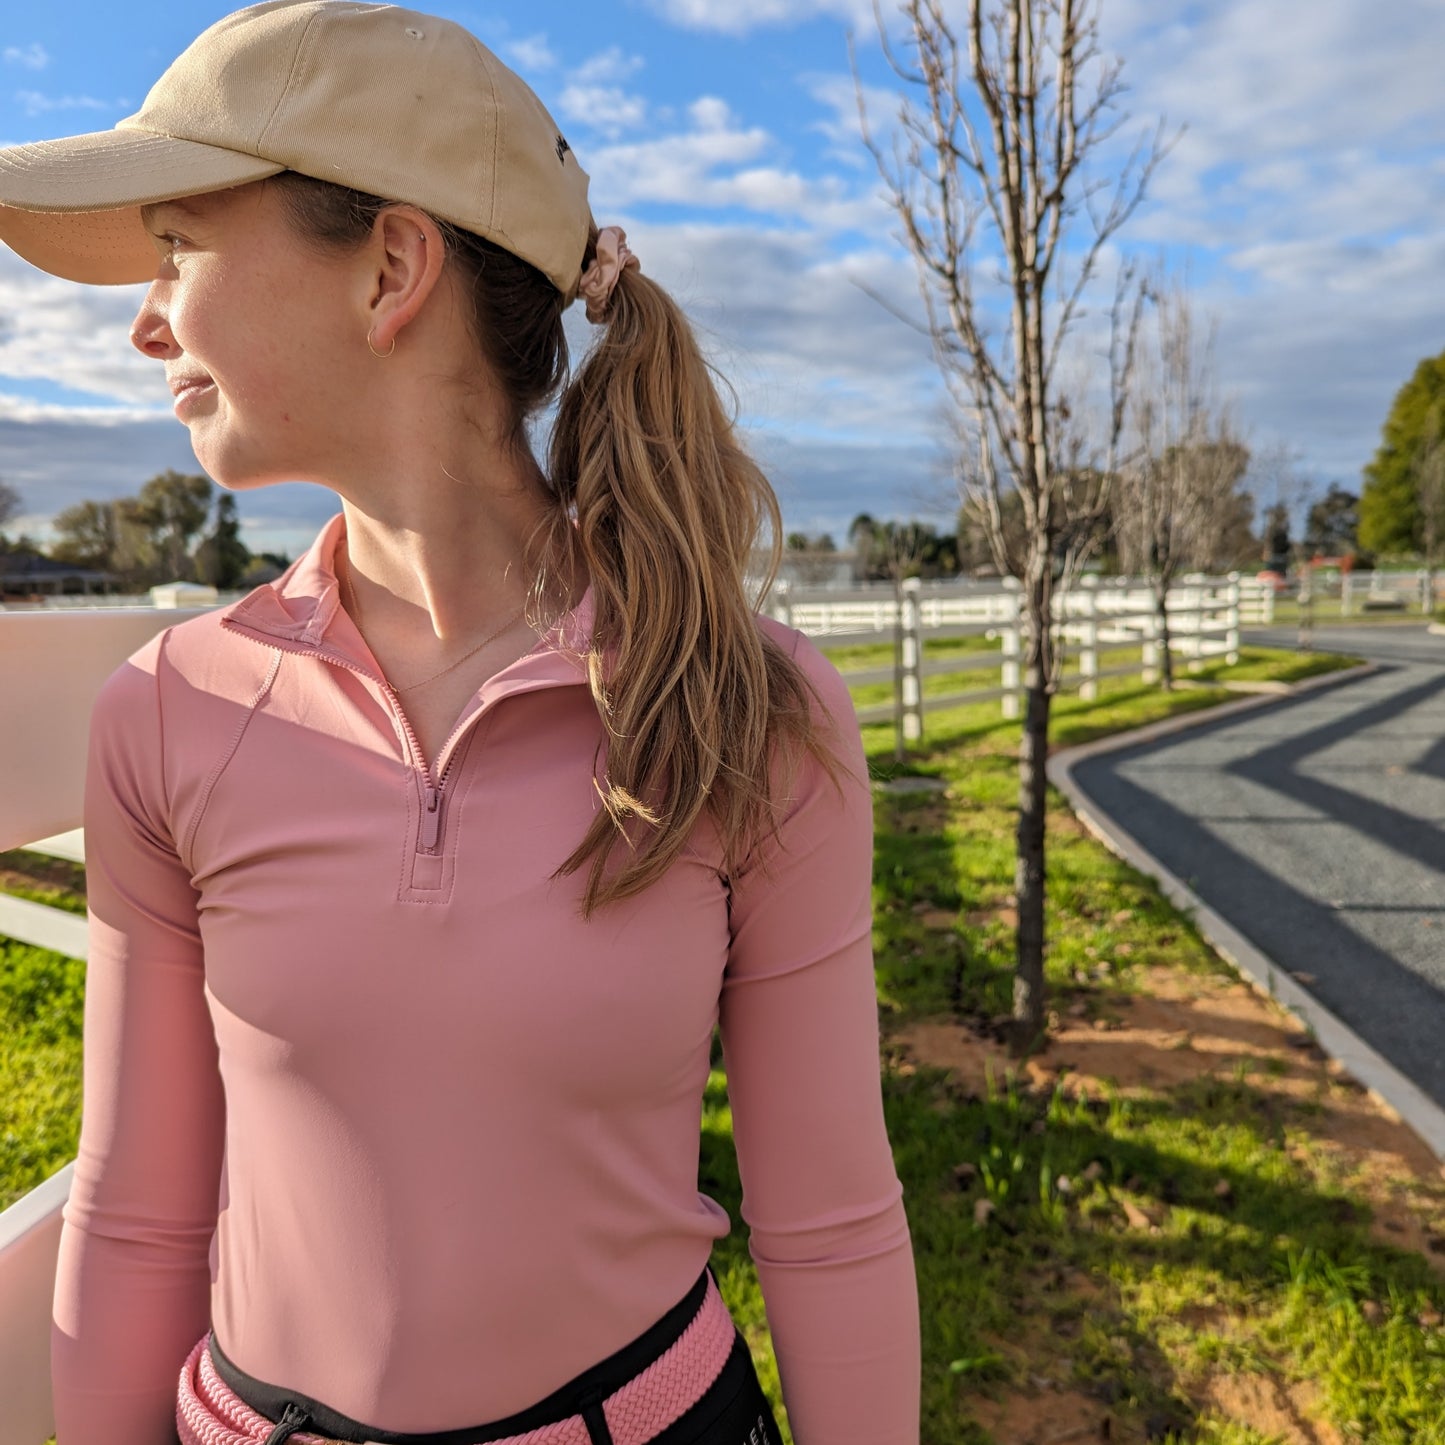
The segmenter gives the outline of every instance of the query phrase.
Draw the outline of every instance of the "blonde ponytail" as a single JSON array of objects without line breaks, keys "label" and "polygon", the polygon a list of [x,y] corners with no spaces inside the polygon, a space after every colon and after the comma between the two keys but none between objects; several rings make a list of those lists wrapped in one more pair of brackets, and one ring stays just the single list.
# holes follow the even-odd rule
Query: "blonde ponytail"
[{"label": "blonde ponytail", "polygon": [[827,760],[810,707],[810,690],[798,666],[758,626],[745,582],[761,534],[769,541],[761,592],[770,586],[779,561],[780,514],[771,485],[740,446],[687,320],[665,291],[631,267],[619,276],[605,330],[561,400],[547,467],[560,505],[548,542],[553,566],[579,566],[592,585],[596,608],[589,666],[593,695],[609,739],[604,773],[598,786],[605,807],[560,872],[588,869],[585,910],[640,892],[657,879],[677,857],[704,808],[710,809],[728,866],[736,866],[775,825],[778,778],[809,749]]}]

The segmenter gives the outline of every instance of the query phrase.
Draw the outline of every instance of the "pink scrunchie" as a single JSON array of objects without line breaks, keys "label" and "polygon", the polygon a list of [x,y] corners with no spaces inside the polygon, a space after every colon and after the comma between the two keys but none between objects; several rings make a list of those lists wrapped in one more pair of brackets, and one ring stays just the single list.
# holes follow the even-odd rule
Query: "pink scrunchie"
[{"label": "pink scrunchie", "polygon": [[640,262],[626,244],[625,232],[620,227],[605,227],[599,231],[595,249],[595,256],[582,275],[579,286],[579,294],[585,299],[587,321],[598,324],[605,322],[613,290],[623,270],[630,266],[640,269]]}]

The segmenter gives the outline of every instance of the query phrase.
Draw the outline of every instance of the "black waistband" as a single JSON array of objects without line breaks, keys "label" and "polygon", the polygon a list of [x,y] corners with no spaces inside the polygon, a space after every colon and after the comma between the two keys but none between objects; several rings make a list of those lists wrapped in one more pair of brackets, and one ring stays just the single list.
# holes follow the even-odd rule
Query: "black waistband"
[{"label": "black waistband", "polygon": [[299,1406],[311,1419],[305,1430],[342,1440],[379,1442],[383,1445],[476,1445],[537,1429],[595,1407],[662,1355],[682,1335],[703,1305],[711,1266],[707,1266],[687,1295],[637,1338],[530,1407],[505,1419],[477,1426],[424,1434],[402,1434],[362,1424],[299,1392],[257,1380],[237,1368],[224,1354],[212,1331],[208,1347],[218,1375],[242,1401],[269,1420],[279,1423],[289,1405]]}]

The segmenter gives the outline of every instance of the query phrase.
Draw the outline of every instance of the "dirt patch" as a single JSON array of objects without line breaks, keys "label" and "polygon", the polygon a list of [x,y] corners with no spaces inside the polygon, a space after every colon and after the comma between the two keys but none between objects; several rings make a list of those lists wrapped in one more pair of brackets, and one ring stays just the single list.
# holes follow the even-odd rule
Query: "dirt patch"
[{"label": "dirt patch", "polygon": [[1373,1096],[1312,1044],[1295,1017],[1244,983],[1156,966],[1136,970],[1137,993],[1058,993],[1052,1001],[1056,1011],[1047,1046],[1022,1064],[1010,1058],[1004,1045],[965,1024],[938,1018],[921,1020],[892,1033],[890,1042],[910,1063],[949,1070],[966,1093],[984,1097],[990,1072],[998,1088],[1011,1068],[1025,1087],[1046,1093],[1060,1086],[1069,1097],[1104,1097],[1106,1082],[1125,1096],[1149,1096],[1212,1080],[1224,1084],[1239,1078],[1259,1094],[1279,1101],[1281,1116],[1307,1134],[1341,1179],[1367,1202],[1372,1212],[1371,1234],[1377,1241],[1418,1253],[1445,1278],[1445,1212],[1438,1198],[1441,1167],[1431,1151],[1388,1105]]},{"label": "dirt patch", "polygon": [[1393,1163],[1424,1179],[1439,1179],[1441,1167],[1429,1149],[1383,1101],[1377,1100],[1315,1048],[1294,1017],[1244,984],[1152,967],[1138,970],[1139,994],[1057,995],[1053,1001],[1059,1011],[1046,1048],[1019,1066],[1002,1045],[952,1021],[925,1019],[897,1031],[892,1038],[917,1063],[949,1069],[970,1089],[982,1091],[987,1068],[1001,1081],[1009,1067],[1018,1070],[1034,1088],[1049,1088],[1062,1078],[1070,1092],[1111,1081],[1121,1093],[1150,1092],[1197,1080],[1231,1078],[1240,1068],[1252,1089],[1318,1105],[1321,1111],[1309,1130],[1363,1156],[1360,1165]]},{"label": "dirt patch", "polygon": [[0,889],[11,890],[34,889],[38,885],[47,885],[85,896],[83,866],[68,860],[30,853],[20,855],[12,853],[0,856]]},{"label": "dirt patch", "polygon": [[997,1445],[1082,1445],[1086,1442],[1108,1441],[1113,1445],[1142,1445],[1146,1438],[1142,1427],[1130,1427],[1115,1417],[1108,1406],[1077,1391],[1045,1387],[1030,1394],[1011,1392],[995,1400],[980,1398],[970,1400],[970,1408],[977,1422],[990,1433]]},{"label": "dirt patch", "polygon": [[1016,907],[1005,905],[1000,907],[970,911],[964,915],[964,922],[971,927],[981,928],[996,924],[1002,925],[1011,930],[1017,929],[1019,920]]},{"label": "dirt patch", "polygon": [[1284,1445],[1345,1445],[1345,1437],[1327,1421],[1316,1417],[1318,1388],[1306,1383],[1285,1386],[1270,1377],[1245,1374],[1220,1374],[1209,1379],[1202,1389],[1201,1414],[1211,1411],[1226,1421],[1245,1423],[1271,1440],[1277,1439]]},{"label": "dirt patch", "polygon": [[[1295,1017],[1244,983],[1151,966],[1132,973],[1140,993],[1058,991],[1048,1045],[1021,1065],[995,1040],[960,1022],[924,1019],[891,1033],[890,1043],[912,1067],[931,1066],[951,1072],[957,1090],[983,1097],[989,1072],[999,1088],[1012,1068],[1024,1087],[1047,1093],[1058,1086],[1072,1097],[1103,1097],[1107,1080],[1123,1095],[1154,1095],[1204,1080],[1228,1084],[1241,1077],[1250,1089],[1279,1100],[1280,1111],[1309,1142],[1292,1143],[1291,1153],[1325,1163],[1371,1210],[1370,1234],[1379,1242],[1419,1254],[1445,1278],[1445,1209],[1440,1190],[1441,1167],[1428,1148],[1395,1114],[1314,1047]],[[1041,1340],[992,1346],[1011,1361],[1014,1384],[970,1395],[967,1409],[998,1445],[1066,1445],[1070,1442],[1148,1442],[1149,1421],[1072,1387],[1068,1379],[1045,1375],[1054,1352]],[[1177,1381],[1200,1415],[1246,1425],[1283,1445],[1346,1445],[1341,1432],[1320,1417],[1320,1393],[1315,1385],[1240,1372],[1223,1365]],[[1116,1188],[1116,1204],[1133,1228],[1157,1234],[1160,1211]],[[1085,1273],[1061,1270],[1052,1284],[1093,1309],[1102,1291]],[[1204,1333],[1220,1328],[1227,1310],[1203,1304],[1180,1316],[1179,1322]],[[1056,1323],[1054,1345],[1071,1333]]]}]

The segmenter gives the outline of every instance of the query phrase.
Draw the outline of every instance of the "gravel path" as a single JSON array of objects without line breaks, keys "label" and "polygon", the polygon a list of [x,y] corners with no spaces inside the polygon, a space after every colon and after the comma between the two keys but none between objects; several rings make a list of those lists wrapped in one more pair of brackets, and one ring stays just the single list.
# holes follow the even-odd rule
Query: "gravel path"
[{"label": "gravel path", "polygon": [[[1445,1104],[1445,683],[1445,639],[1417,627],[1317,628],[1315,647],[1361,656],[1381,665],[1370,677],[1189,730],[1177,737],[1080,761],[1073,776],[1091,799],[1282,968],[1301,975],[1310,992],[1443,1108]],[[1293,647],[1294,633],[1259,634],[1247,640]]]}]

